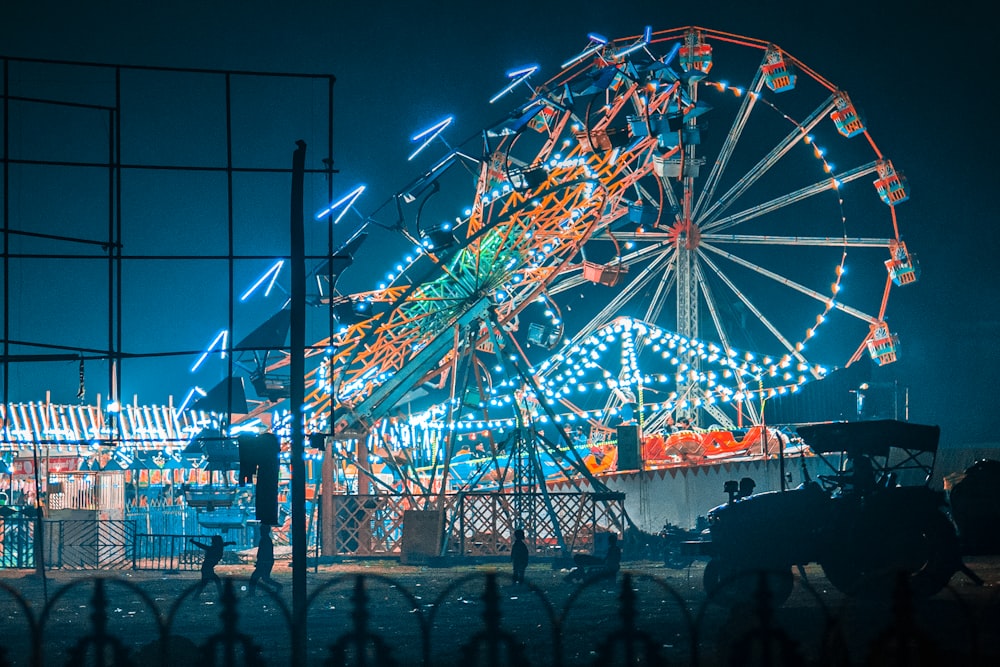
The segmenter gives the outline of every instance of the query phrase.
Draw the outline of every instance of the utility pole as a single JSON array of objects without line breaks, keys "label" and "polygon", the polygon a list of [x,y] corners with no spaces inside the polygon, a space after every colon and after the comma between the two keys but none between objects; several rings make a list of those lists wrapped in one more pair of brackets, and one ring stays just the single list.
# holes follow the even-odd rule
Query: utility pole
[{"label": "utility pole", "polygon": [[291,275],[290,342],[291,484],[292,489],[291,510],[293,584],[292,589],[292,665],[300,667],[306,665],[306,560],[307,552],[305,520],[305,481],[303,408],[305,397],[304,383],[305,367],[305,291],[304,184],[306,143],[300,139],[293,154],[290,217],[290,253]]}]

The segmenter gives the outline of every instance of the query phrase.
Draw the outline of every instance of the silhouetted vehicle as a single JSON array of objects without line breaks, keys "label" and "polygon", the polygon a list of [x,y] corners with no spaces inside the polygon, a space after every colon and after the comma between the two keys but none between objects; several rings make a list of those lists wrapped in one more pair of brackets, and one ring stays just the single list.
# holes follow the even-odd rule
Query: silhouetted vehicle
[{"label": "silhouetted vehicle", "polygon": [[667,522],[656,536],[659,538],[664,565],[672,569],[684,569],[691,566],[696,556],[685,549],[685,545],[697,539],[702,534],[701,525],[706,517],[699,517],[699,528],[692,531],[686,530]]},{"label": "silhouetted vehicle", "polygon": [[948,515],[944,492],[928,488],[940,436],[939,427],[888,420],[881,421],[824,423],[799,426],[796,431],[812,452],[828,464],[830,472],[812,480],[802,464],[803,483],[794,489],[753,494],[751,480],[725,485],[731,501],[708,512],[711,542],[706,548],[711,557],[704,574],[704,586],[708,592],[748,595],[757,589],[760,577],[748,573],[766,572],[773,603],[781,604],[790,595],[794,580],[791,568],[818,562],[832,585],[845,594],[857,597],[888,595],[902,576],[916,597],[930,596],[940,591],[959,570],[978,581],[978,577],[963,564],[956,529]]},{"label": "silhouetted vehicle", "polygon": [[975,462],[960,474],[947,481],[951,481],[951,486],[948,492],[952,518],[957,528],[962,551],[966,555],[991,555],[1000,554],[1000,461],[991,459],[982,459]]}]

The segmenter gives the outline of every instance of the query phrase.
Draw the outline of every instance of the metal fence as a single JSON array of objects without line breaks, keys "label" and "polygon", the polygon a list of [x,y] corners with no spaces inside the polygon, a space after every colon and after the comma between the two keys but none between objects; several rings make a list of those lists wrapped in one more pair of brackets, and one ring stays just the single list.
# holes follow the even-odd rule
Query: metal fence
[{"label": "metal fence", "polygon": [[205,553],[201,549],[196,547],[192,548],[189,537],[182,535],[160,535],[138,534],[136,538],[135,558],[133,560],[133,568],[137,570],[159,570],[173,572],[198,569]]},{"label": "metal fence", "polygon": [[490,571],[458,575],[434,587],[377,574],[336,574],[312,581],[305,608],[296,614],[281,593],[250,594],[245,578],[225,578],[217,604],[205,605],[203,595],[217,596],[194,585],[162,584],[154,590],[119,578],[89,577],[54,589],[45,601],[29,599],[34,595],[0,580],[0,612],[5,631],[0,634],[0,663],[40,667],[47,664],[176,666],[361,665],[477,666],[674,665],[702,666],[741,665],[762,667],[884,665],[1000,665],[1000,640],[993,630],[1000,606],[996,595],[982,594],[917,600],[901,585],[889,604],[834,605],[803,579],[794,609],[774,608],[770,603],[766,576],[753,575],[757,590],[738,605],[698,595],[663,578],[627,571],[619,576],[594,579],[568,589],[544,588],[531,583],[512,585],[507,577]]},{"label": "metal fence", "polygon": [[198,514],[196,508],[180,503],[168,503],[158,498],[145,505],[129,504],[125,510],[124,519],[135,521],[139,532],[147,534],[184,534],[189,532],[193,533],[198,530]]},{"label": "metal fence", "polygon": [[35,567],[35,541],[36,518],[20,513],[13,513],[9,515],[0,517],[0,568],[19,568],[30,569]]},{"label": "metal fence", "polygon": [[[253,518],[254,512],[252,505],[241,504],[237,506],[210,509],[198,508],[184,502],[161,499],[155,499],[143,504],[130,503],[126,508],[124,519],[136,522],[136,533],[151,535],[193,535],[201,533],[220,534],[225,540],[234,542],[237,550],[255,547],[259,533],[259,522]],[[307,541],[311,546],[318,541],[318,507],[313,506],[307,513]],[[287,525],[277,527],[272,533],[275,544],[282,545],[290,542]],[[283,507],[279,512],[280,518],[287,518],[288,514]]]},{"label": "metal fence", "polygon": [[[452,557],[502,557],[508,555],[515,528],[524,527],[537,554],[553,558],[592,551],[596,534],[610,532],[625,534],[623,494],[565,493],[538,494],[470,493],[441,497],[382,494],[363,496],[335,496],[333,506],[333,548],[323,556],[377,556],[400,557],[404,555],[404,517],[414,508],[438,506],[441,518],[439,532],[430,538],[437,555]],[[0,568],[36,568],[35,548],[45,548],[45,568],[69,570],[186,570],[196,568],[203,553],[189,544],[189,538],[214,532],[235,543],[227,554],[255,549],[260,527],[255,520],[226,521],[221,509],[216,524],[195,516],[188,506],[164,505],[153,507],[130,507],[124,519],[44,519],[40,539],[36,540],[37,523],[33,514],[22,512],[0,517]],[[312,556],[319,556],[320,533],[313,530],[306,551]],[[284,532],[276,531],[275,545],[287,545]],[[320,525],[318,514],[310,517],[310,525]]]},{"label": "metal fence", "polygon": [[104,520],[47,520],[43,522],[43,536],[46,568],[89,570],[117,570],[130,569],[134,563],[135,525],[132,521],[102,519]]},{"label": "metal fence", "polygon": [[334,496],[334,516],[332,521],[334,552],[339,555],[380,556],[401,554],[403,549],[404,517],[407,511],[434,507],[443,512],[442,541],[444,554],[454,556],[503,556],[508,554],[515,528],[524,527],[535,549],[550,556],[560,556],[560,546],[569,553],[593,551],[594,534],[611,531],[623,536],[625,528],[624,493],[525,493],[483,492],[448,494],[444,496],[391,494]]},{"label": "metal fence", "polygon": [[[199,569],[205,553],[190,543],[191,535],[169,535],[136,533],[134,521],[64,521],[46,520],[42,530],[46,570],[156,570],[174,572]],[[35,538],[37,525],[34,519],[19,518],[0,520],[0,569],[35,569],[37,564]],[[240,563],[242,559],[239,549],[232,549],[226,552],[223,563]],[[309,554],[315,556],[315,548]]]}]

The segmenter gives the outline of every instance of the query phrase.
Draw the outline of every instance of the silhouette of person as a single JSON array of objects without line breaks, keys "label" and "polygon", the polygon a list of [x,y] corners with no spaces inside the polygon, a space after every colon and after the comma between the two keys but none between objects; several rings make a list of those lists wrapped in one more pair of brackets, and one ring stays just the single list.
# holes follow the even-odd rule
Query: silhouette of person
[{"label": "silhouette of person", "polygon": [[218,593],[221,598],[222,590],[222,582],[215,570],[215,566],[222,560],[225,546],[237,544],[232,541],[224,541],[220,535],[213,535],[209,544],[205,544],[196,540],[191,537],[190,542],[201,548],[205,551],[205,556],[201,566],[201,580],[197,592],[197,596],[202,593],[207,583],[214,582]]},{"label": "silhouette of person", "polygon": [[603,570],[608,573],[615,574],[620,570],[622,552],[617,539],[618,535],[612,532],[609,536],[608,550],[603,561]]},{"label": "silhouette of person", "polygon": [[516,529],[514,534],[515,540],[511,549],[511,557],[513,573],[513,583],[520,584],[524,583],[524,577],[529,558],[529,554],[527,546],[524,540],[525,536],[523,529]]},{"label": "silhouette of person", "polygon": [[847,485],[856,492],[861,493],[866,493],[871,491],[875,488],[876,477],[874,468],[871,461],[867,456],[862,455],[858,455],[851,458],[849,462],[850,466],[848,471],[845,476]]},{"label": "silhouette of person", "polygon": [[255,595],[257,584],[262,583],[276,592],[280,592],[284,586],[271,578],[271,571],[275,562],[273,541],[270,534],[271,526],[266,524],[261,524],[255,567],[250,579],[248,589],[249,595]]}]

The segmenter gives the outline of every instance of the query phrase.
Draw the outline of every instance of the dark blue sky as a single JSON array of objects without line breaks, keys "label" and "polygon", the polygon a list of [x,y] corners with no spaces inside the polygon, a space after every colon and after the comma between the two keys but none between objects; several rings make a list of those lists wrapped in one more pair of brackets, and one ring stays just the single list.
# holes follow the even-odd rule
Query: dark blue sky
[{"label": "dark blue sky", "polygon": [[[996,130],[990,111],[988,66],[996,61],[982,17],[896,1],[858,5],[715,2],[702,5],[643,1],[625,3],[554,2],[508,5],[461,2],[368,2],[349,7],[340,2],[170,2],[151,7],[131,2],[68,2],[6,3],[0,14],[0,49],[3,55],[138,65],[335,74],[335,157],[342,188],[367,182],[366,203],[376,206],[417,174],[407,158],[413,147],[407,139],[416,131],[450,114],[456,115],[455,137],[465,138],[495,119],[497,111],[486,102],[503,84],[504,71],[534,61],[549,73],[583,46],[588,31],[615,37],[639,33],[646,24],[658,29],[697,25],[773,42],[843,88],[864,111],[879,146],[906,175],[913,194],[898,210],[904,237],[924,269],[918,285],[893,293],[889,320],[901,337],[900,361],[885,369],[886,376],[909,388],[911,420],[942,425],[944,444],[993,441],[993,384],[1000,368],[996,342],[1000,329],[995,269],[1000,243],[994,224]],[[186,387],[167,390],[179,400]]]}]

